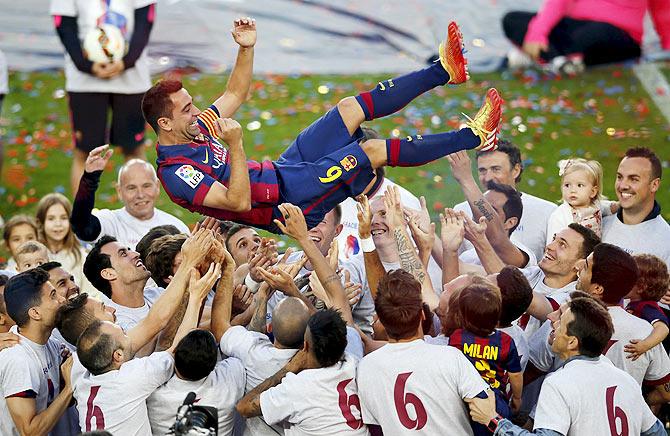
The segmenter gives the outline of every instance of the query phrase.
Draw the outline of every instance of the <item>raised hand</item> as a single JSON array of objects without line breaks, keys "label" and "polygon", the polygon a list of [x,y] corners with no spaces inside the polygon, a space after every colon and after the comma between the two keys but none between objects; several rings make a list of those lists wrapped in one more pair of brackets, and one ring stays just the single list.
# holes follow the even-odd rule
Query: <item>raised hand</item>
[{"label": "raised hand", "polygon": [[257,37],[256,26],[256,20],[248,17],[243,18],[239,18],[234,21],[234,26],[231,32],[233,38],[238,45],[245,48],[252,47],[255,45]]},{"label": "raised hand", "polygon": [[213,287],[216,281],[220,277],[221,269],[221,264],[212,262],[210,265],[206,273],[201,277],[197,269],[193,268],[189,278],[189,285],[188,289],[191,296],[200,302],[204,300]]},{"label": "raised hand", "polygon": [[85,172],[90,173],[104,170],[109,160],[113,154],[113,149],[110,149],[109,143],[101,146],[94,148],[89,154],[86,160],[85,165]]},{"label": "raised hand", "polygon": [[404,227],[406,223],[404,216],[402,205],[398,188],[394,186],[389,186],[384,194],[384,201],[386,208],[386,222],[390,229],[394,229],[400,227]]},{"label": "raised hand", "polygon": [[441,240],[443,249],[452,252],[457,252],[463,241],[465,231],[464,226],[465,221],[462,214],[450,208],[445,208],[444,214],[440,214],[441,230]]},{"label": "raised hand", "polygon": [[486,233],[487,225],[487,220],[485,216],[480,217],[479,222],[473,221],[468,215],[462,214],[464,221],[464,238],[473,243],[478,240],[487,239]]},{"label": "raised hand", "polygon": [[241,126],[237,121],[231,118],[217,118],[215,125],[215,132],[218,137],[231,147],[242,147],[242,137],[243,135]]},{"label": "raised hand", "polygon": [[301,209],[289,203],[285,203],[278,206],[278,207],[284,218],[285,224],[276,219],[273,221],[282,232],[300,243],[304,242],[308,239],[307,227],[305,219]]},{"label": "raised hand", "polygon": [[182,246],[181,251],[183,259],[183,262],[191,266],[196,266],[204,261],[213,245],[214,237],[212,231],[203,228],[199,230],[193,235],[192,235],[186,240]]},{"label": "raised hand", "polygon": [[413,225],[420,230],[425,233],[429,232],[431,223],[430,216],[429,212],[427,208],[425,197],[421,196],[419,199],[420,203],[420,210],[418,210],[406,207],[403,207],[403,212],[407,221],[411,227]]},{"label": "raised hand", "polygon": [[466,151],[462,150],[448,155],[446,157],[451,167],[454,178],[460,183],[470,178],[473,178],[471,165],[471,161]]},{"label": "raised hand", "polygon": [[333,239],[330,246],[326,257],[330,266],[333,271],[337,271],[339,266],[339,244],[337,239]]},{"label": "raised hand", "polygon": [[253,302],[254,294],[248,289],[246,285],[243,284],[239,284],[235,286],[233,293],[232,306],[232,310],[233,314],[243,313]]},{"label": "raised hand", "polygon": [[284,293],[289,296],[295,296],[299,291],[293,280],[293,277],[287,272],[278,267],[274,267],[269,269],[259,269],[258,271],[261,276],[268,284],[271,288],[282,291]]},{"label": "raised hand", "polygon": [[357,203],[357,215],[359,226],[358,225],[359,236],[361,239],[365,239],[371,236],[371,232],[372,214],[367,195],[362,194],[356,197]]},{"label": "raised hand", "polygon": [[351,282],[351,273],[346,269],[344,273],[345,277],[345,283],[344,288],[346,296],[350,306],[354,306],[361,299],[362,295],[362,285],[359,283],[355,283]]}]

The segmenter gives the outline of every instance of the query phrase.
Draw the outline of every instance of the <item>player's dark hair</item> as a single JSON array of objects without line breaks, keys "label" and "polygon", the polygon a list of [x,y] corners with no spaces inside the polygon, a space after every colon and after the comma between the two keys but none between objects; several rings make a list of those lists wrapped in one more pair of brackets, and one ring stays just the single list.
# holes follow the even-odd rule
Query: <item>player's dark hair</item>
[{"label": "player's dark hair", "polygon": [[655,255],[647,254],[637,254],[633,256],[639,271],[639,277],[634,287],[638,294],[641,300],[654,301],[658,301],[663,297],[670,287],[670,276],[668,271],[668,267],[664,261]]},{"label": "player's dark hair", "polygon": [[579,350],[580,354],[588,357],[597,357],[601,355],[605,349],[613,333],[614,329],[612,321],[608,311],[600,304],[591,298],[576,298],[569,301],[568,305],[574,318],[566,327],[567,335],[578,337],[579,345]]},{"label": "player's dark hair", "polygon": [[138,252],[143,263],[146,263],[146,257],[148,254],[152,244],[157,239],[166,235],[176,235],[181,233],[177,227],[171,224],[167,224],[154,227],[145,234],[136,245],[135,251]]},{"label": "player's dark hair", "polygon": [[174,109],[174,105],[169,96],[183,88],[182,82],[178,80],[160,80],[149,89],[144,95],[141,103],[143,116],[147,122],[154,130],[157,134],[159,132],[158,119],[162,117],[172,118],[172,113]]},{"label": "player's dark hair", "polygon": [[85,329],[80,336],[77,342],[77,355],[82,365],[93,375],[99,375],[109,371],[113,363],[113,354],[117,348],[116,342],[112,336],[102,332],[101,328],[103,324],[103,321],[96,320]]},{"label": "player's dark hair", "polygon": [[503,211],[505,214],[505,219],[517,218],[517,222],[513,227],[508,230],[508,236],[511,235],[518,226],[521,220],[523,212],[523,204],[521,198],[521,193],[511,186],[497,183],[493,181],[489,181],[487,184],[487,189],[493,191],[503,194],[506,198],[506,202],[503,206]]},{"label": "player's dark hair", "polygon": [[76,344],[82,332],[90,325],[97,320],[92,312],[85,307],[88,300],[88,293],[81,293],[67,301],[61,312],[60,318],[57,326],[59,331],[63,338],[71,344]]},{"label": "player's dark hair", "polygon": [[567,227],[577,232],[582,236],[583,240],[581,246],[579,255],[581,259],[585,259],[592,253],[594,249],[601,241],[597,234],[592,230],[586,227],[576,223],[570,223]]},{"label": "player's dark hair", "polygon": [[338,204],[330,211],[334,212],[334,227],[338,226],[341,222],[342,212],[341,206]]},{"label": "player's dark hair", "polygon": [[38,266],[42,269],[47,272],[49,272],[54,269],[58,268],[62,268],[62,264],[60,262],[54,261],[50,261]]},{"label": "player's dark hair", "polygon": [[473,276],[472,283],[460,291],[457,298],[459,315],[460,315],[461,327],[476,335],[485,337],[491,334],[495,329],[499,322],[502,302],[501,301],[501,293],[497,286],[480,276]]},{"label": "player's dark hair", "polygon": [[110,282],[102,277],[100,273],[106,268],[112,268],[110,256],[101,252],[102,247],[107,244],[113,242],[117,242],[116,238],[108,235],[104,235],[96,242],[86,258],[83,267],[83,271],[86,277],[93,286],[109,298],[111,298],[112,291]]},{"label": "player's dark hair", "polygon": [[233,224],[229,229],[227,233],[225,241],[226,245],[226,249],[230,252],[229,241],[236,233],[244,229],[247,229],[252,227],[242,224]]},{"label": "player's dark hair", "polygon": [[217,364],[218,350],[217,342],[210,331],[197,329],[190,332],[185,336],[181,340],[177,345],[174,352],[175,364],[175,368],[183,379],[190,381],[198,381],[208,376]]},{"label": "player's dark hair", "polygon": [[502,327],[510,326],[512,322],[519,318],[528,308],[533,298],[533,291],[527,279],[521,271],[516,267],[508,265],[503,268],[496,277],[497,284],[500,290],[502,299],[502,305],[499,324]]},{"label": "player's dark hair", "polygon": [[37,267],[16,275],[10,278],[5,286],[4,296],[7,313],[15,322],[20,327],[25,326],[30,319],[28,312],[33,307],[39,306],[42,302],[42,286],[49,280],[49,274],[41,268]]},{"label": "player's dark hair", "polygon": [[329,367],[341,360],[345,349],[347,345],[347,337],[346,324],[339,312],[331,308],[314,313],[310,318],[307,324],[310,332],[310,344],[312,352],[322,368],[323,367]]},{"label": "player's dark hair", "polygon": [[[498,148],[494,151],[505,153],[508,157],[511,169],[513,169],[518,163],[520,171],[519,174],[515,179],[515,183],[519,184],[524,169],[519,148],[514,144],[507,140],[502,139],[498,141]],[[489,151],[476,151],[476,157],[477,159],[481,156],[491,152]]]},{"label": "player's dark hair", "polygon": [[173,274],[174,259],[180,251],[188,236],[184,234],[177,234],[175,235],[168,235],[162,236],[153,241],[147,255],[144,263],[146,267],[151,273],[152,278],[158,286],[166,288],[168,284],[167,280],[169,276]]},{"label": "player's dark hair", "polygon": [[607,304],[619,304],[620,300],[628,294],[637,281],[639,275],[639,271],[635,261],[631,255],[622,249],[614,245],[606,243],[600,243],[594,248],[591,281],[592,284],[597,284],[603,287],[602,300]]},{"label": "player's dark hair", "polygon": [[651,167],[651,179],[662,179],[662,166],[660,161],[657,155],[650,148],[644,147],[635,147],[627,150],[624,157],[629,158],[633,158],[637,157],[642,158],[649,160]]},{"label": "player's dark hair", "polygon": [[379,282],[375,302],[375,308],[380,321],[384,327],[389,338],[396,340],[408,338],[415,335],[421,320],[422,307],[421,285],[411,274],[401,269],[397,269],[386,273]]}]

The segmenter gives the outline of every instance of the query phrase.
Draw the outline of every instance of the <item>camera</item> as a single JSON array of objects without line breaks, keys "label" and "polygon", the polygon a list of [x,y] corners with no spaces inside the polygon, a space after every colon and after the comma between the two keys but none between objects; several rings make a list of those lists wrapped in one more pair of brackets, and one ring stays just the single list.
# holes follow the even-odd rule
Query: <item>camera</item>
[{"label": "camera", "polygon": [[167,434],[179,436],[218,436],[218,412],[217,408],[208,406],[193,406],[197,395],[193,392],[189,392],[182,405],[178,409],[175,422]]}]

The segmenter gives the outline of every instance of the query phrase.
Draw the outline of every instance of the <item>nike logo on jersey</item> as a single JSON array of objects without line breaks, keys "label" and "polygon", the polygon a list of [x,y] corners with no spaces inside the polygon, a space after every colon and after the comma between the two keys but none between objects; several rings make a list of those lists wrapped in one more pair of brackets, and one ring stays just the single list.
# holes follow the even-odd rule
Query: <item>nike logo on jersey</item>
[{"label": "nike logo on jersey", "polygon": [[207,148],[205,151],[206,155],[205,159],[201,162],[204,164],[208,164],[209,158]]}]

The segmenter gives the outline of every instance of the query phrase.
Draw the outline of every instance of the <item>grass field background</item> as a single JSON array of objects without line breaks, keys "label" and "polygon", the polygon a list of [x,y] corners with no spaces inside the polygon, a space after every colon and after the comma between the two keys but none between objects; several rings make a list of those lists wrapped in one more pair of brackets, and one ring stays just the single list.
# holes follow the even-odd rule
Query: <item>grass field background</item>
[{"label": "grass field background", "polygon": [[[605,176],[604,193],[612,199],[616,166],[623,152],[630,146],[643,145],[653,148],[660,156],[666,169],[670,160],[670,127],[639,83],[629,66],[612,66],[592,70],[576,78],[547,76],[532,70],[475,75],[466,85],[436,89],[417,99],[398,114],[368,124],[386,137],[451,130],[463,120],[461,112],[475,115],[487,87],[496,86],[506,100],[502,137],[514,141],[522,150],[525,169],[519,189],[555,201],[561,199],[556,161],[572,156],[597,159],[603,164]],[[54,191],[62,192],[71,197],[68,183],[72,145],[63,74],[59,72],[10,73],[10,93],[3,104],[0,136],[5,144],[5,162],[0,189],[0,212],[5,219],[17,213],[33,213],[35,204],[42,195]],[[297,133],[344,97],[370,88],[387,76],[272,76],[255,77],[251,99],[239,110],[236,119],[243,125],[246,153],[252,159],[275,158],[290,144]],[[389,177],[418,195],[425,195],[434,216],[439,209],[463,200],[460,189],[449,172],[449,164],[443,160],[420,168],[392,168],[387,171]],[[223,91],[227,77],[191,74],[182,77],[197,105],[204,108]],[[118,150],[109,168],[105,171],[96,200],[96,207],[120,207],[114,189],[115,173],[122,160]],[[157,206],[193,224],[199,217],[175,205],[162,193]],[[658,195],[666,219],[670,218],[669,173]],[[147,156],[155,163],[155,135],[147,128]],[[670,81],[670,63],[660,65],[663,72]]]}]

